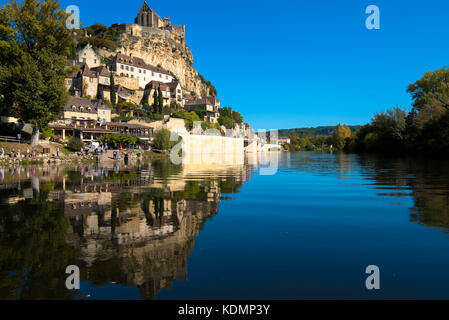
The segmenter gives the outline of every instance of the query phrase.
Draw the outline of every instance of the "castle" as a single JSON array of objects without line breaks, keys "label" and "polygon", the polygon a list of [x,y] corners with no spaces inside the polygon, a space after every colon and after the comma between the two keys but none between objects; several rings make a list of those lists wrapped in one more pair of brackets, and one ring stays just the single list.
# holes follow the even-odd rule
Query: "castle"
[{"label": "castle", "polygon": [[163,19],[144,1],[138,13],[134,24],[122,24],[118,23],[111,26],[122,32],[124,32],[131,36],[142,37],[148,37],[152,35],[157,35],[176,42],[185,46],[185,25],[172,25],[169,17],[165,17]]}]

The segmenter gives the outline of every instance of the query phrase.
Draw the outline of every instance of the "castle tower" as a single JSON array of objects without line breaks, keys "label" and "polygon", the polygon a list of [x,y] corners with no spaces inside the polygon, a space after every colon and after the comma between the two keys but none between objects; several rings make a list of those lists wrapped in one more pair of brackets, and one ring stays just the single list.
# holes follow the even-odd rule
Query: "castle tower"
[{"label": "castle tower", "polygon": [[144,2],[140,9],[136,18],[135,19],[135,23],[141,26],[158,28],[163,26],[164,24],[163,20],[161,19],[159,15],[152,10],[146,2],[145,0]]}]

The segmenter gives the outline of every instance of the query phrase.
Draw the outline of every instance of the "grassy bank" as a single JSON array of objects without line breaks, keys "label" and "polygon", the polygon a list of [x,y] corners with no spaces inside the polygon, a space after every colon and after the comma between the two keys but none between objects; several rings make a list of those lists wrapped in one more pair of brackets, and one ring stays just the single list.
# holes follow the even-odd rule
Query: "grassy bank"
[{"label": "grassy bank", "polygon": [[[31,154],[32,147],[29,144],[23,143],[4,142],[0,142],[0,148],[4,148],[5,152],[5,156],[10,154],[10,153],[13,148],[17,154],[18,149],[19,151],[20,149],[21,154],[26,154],[27,147],[29,150]],[[37,147],[36,150],[39,153],[43,152],[42,151],[42,147]]]}]

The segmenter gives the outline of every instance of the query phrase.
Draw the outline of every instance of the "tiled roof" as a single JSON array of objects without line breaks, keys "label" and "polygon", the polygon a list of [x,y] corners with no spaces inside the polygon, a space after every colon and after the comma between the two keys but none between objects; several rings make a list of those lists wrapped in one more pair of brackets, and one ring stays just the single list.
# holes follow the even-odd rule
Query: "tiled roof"
[{"label": "tiled roof", "polygon": [[[87,113],[96,113],[96,108],[92,103],[90,100],[84,98],[76,97],[70,97],[70,98],[63,110],[66,111],[73,111]],[[81,107],[83,107],[83,111],[81,111]],[[89,107],[90,109],[92,111],[89,111]],[[75,107],[75,111],[74,108],[72,108]]]},{"label": "tiled roof", "polygon": [[143,69],[149,70],[155,72],[167,75],[171,75],[166,71],[160,68],[149,65],[145,63],[143,59],[126,55],[119,53],[117,53],[113,60],[114,63],[120,63]]},{"label": "tiled roof", "polygon": [[100,67],[95,67],[90,70],[92,71],[99,75],[104,77],[108,77],[110,76],[110,72],[109,71],[105,66],[98,66]]},{"label": "tiled roof", "polygon": [[162,91],[175,91],[179,84],[179,82],[163,83],[164,82],[155,81],[153,80],[147,84],[145,88],[146,90],[151,89],[158,89],[160,85]]},{"label": "tiled roof", "polygon": [[[191,100],[186,101],[185,105],[195,106],[196,105],[210,105],[215,106],[215,97],[202,97],[204,98]],[[218,102],[218,99],[217,100]]]},{"label": "tiled roof", "polygon": [[81,67],[81,71],[82,76],[94,78],[96,77],[95,72],[92,72],[91,70],[85,62]]}]

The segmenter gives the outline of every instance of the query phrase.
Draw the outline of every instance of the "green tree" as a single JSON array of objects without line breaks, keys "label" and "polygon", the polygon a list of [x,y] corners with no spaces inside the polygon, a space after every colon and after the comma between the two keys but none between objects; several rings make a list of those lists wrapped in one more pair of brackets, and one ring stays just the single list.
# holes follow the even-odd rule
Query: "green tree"
[{"label": "green tree", "polygon": [[116,105],[116,96],[115,83],[114,76],[113,72],[111,72],[110,77],[110,98],[112,106],[115,107]]},{"label": "green tree", "polygon": [[116,134],[110,134],[102,136],[98,139],[99,142],[118,145],[120,147],[128,145],[134,145],[140,143],[140,139],[137,137],[132,135],[115,133]]},{"label": "green tree", "polygon": [[155,133],[154,142],[155,147],[157,150],[161,150],[166,151],[164,150],[169,150],[171,146],[170,140],[170,136],[171,134],[169,130],[164,128],[162,128]]},{"label": "green tree", "polygon": [[155,113],[160,113],[159,110],[159,105],[158,90],[154,90],[153,99],[153,109]]},{"label": "green tree", "polygon": [[407,92],[411,94],[414,101],[413,106],[419,111],[430,106],[439,106],[449,111],[449,69],[445,67],[438,70],[426,72],[424,76],[413,84],[409,85]]},{"label": "green tree", "polygon": [[66,59],[74,42],[73,37],[65,25],[68,15],[59,7],[59,3],[55,1],[24,0],[23,3],[12,0],[0,9],[0,91],[2,95],[0,99],[0,111],[5,115],[15,110],[20,119],[33,125],[32,145],[37,145],[39,136],[39,130],[55,119],[62,108],[68,101],[68,93],[64,87]]},{"label": "green tree", "polygon": [[163,112],[163,97],[160,85],[159,84],[158,91],[158,105],[159,111],[158,113],[162,114]]},{"label": "green tree", "polygon": [[334,131],[333,136],[333,141],[334,147],[338,150],[343,150],[347,141],[345,140],[351,137],[351,132],[350,128],[346,125],[342,125],[338,124]]}]

